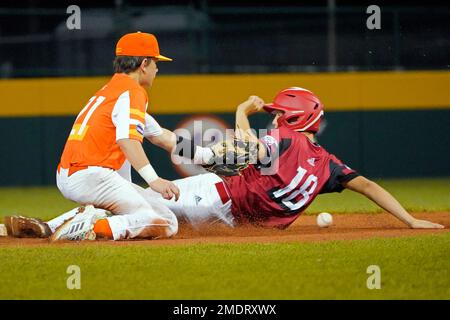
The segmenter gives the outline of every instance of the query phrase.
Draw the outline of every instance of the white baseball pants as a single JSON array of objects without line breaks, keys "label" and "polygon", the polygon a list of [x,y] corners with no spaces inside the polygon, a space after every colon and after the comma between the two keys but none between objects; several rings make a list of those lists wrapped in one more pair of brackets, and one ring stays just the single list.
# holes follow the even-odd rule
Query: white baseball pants
[{"label": "white baseball pants", "polygon": [[165,199],[158,193],[149,188],[145,189],[146,200],[150,201],[156,198],[160,203],[169,208],[179,219],[183,219],[195,226],[200,224],[207,223],[222,222],[230,226],[234,226],[234,218],[231,213],[231,201],[221,178],[215,174],[211,173],[207,173],[176,180],[172,182],[177,185],[180,191],[180,196],[178,201]]},{"label": "white baseball pants", "polygon": [[116,215],[107,218],[112,231],[114,240],[138,238],[152,238],[169,237],[176,234],[178,230],[178,222],[176,217],[172,211],[153,198],[147,197],[144,189],[126,180],[115,171],[111,169],[94,166],[74,173],[69,176],[67,169],[61,169],[57,174],[57,185],[62,194],[68,199],[82,205],[86,205],[90,204],[97,208],[108,210]]}]

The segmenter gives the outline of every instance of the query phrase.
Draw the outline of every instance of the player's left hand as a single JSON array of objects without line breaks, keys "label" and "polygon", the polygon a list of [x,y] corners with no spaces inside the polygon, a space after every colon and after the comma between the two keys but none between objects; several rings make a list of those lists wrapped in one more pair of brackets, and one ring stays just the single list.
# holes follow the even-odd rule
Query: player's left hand
[{"label": "player's left hand", "polygon": [[443,229],[444,227],[444,226],[439,224],[424,220],[415,219],[410,225],[411,228],[416,229]]},{"label": "player's left hand", "polygon": [[155,191],[159,193],[163,196],[164,199],[169,200],[171,200],[175,195],[175,201],[177,201],[178,200],[180,195],[180,191],[178,187],[172,182],[161,178],[158,178],[158,179],[149,184],[150,188]]}]

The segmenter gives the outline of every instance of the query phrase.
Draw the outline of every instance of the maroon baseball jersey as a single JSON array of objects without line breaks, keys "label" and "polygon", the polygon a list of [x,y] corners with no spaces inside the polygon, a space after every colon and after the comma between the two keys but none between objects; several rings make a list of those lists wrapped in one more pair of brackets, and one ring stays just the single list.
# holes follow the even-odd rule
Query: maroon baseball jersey
[{"label": "maroon baseball jersey", "polygon": [[[224,179],[230,193],[232,201],[232,213],[238,223],[250,223],[270,227],[286,228],[308,207],[319,193],[341,192],[344,188],[342,184],[358,176],[356,172],[345,165],[333,155],[327,152],[324,148],[308,139],[304,134],[282,127],[271,131],[261,140],[267,149],[267,158],[270,162],[251,165],[238,176],[229,177]],[[266,174],[270,169],[272,174]]]}]

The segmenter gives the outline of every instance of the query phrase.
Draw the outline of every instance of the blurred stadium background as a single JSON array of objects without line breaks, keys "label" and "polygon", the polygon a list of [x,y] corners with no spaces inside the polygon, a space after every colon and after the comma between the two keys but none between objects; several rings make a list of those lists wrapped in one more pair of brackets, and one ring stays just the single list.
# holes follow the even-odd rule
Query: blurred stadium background
[{"label": "blurred stadium background", "polygon": [[[318,141],[361,173],[373,178],[450,176],[450,7],[447,2],[428,1],[425,8],[422,2],[379,1],[364,5],[360,2],[335,0],[301,1],[136,1],[126,0],[66,3],[62,2],[31,0],[20,2],[5,0],[0,3],[0,133],[2,137],[0,153],[0,186],[54,185],[57,163],[74,118],[88,100],[111,76],[115,44],[123,33],[138,31],[154,33],[158,38],[162,53],[174,59],[172,63],[160,63],[158,76],[150,95],[149,112],[164,126],[170,129],[189,124],[189,119],[204,119],[211,126],[232,126],[234,107],[253,93],[270,101],[280,89],[290,86],[306,87],[319,95],[326,105],[326,125]],[[184,174],[172,166],[167,153],[147,145],[149,157],[161,176],[172,179]],[[65,24],[69,16],[65,9],[73,3],[81,8],[81,30],[69,30]],[[381,9],[381,30],[368,30],[366,22],[370,15],[366,11],[369,4],[379,5]],[[253,119],[254,127],[265,128],[271,117],[261,113]]]}]

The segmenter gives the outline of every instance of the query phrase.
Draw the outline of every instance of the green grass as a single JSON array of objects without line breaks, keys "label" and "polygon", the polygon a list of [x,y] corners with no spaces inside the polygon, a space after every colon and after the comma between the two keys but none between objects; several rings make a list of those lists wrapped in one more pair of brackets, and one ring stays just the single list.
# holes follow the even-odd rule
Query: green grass
[{"label": "green grass", "polygon": [[[354,241],[340,241],[323,243],[191,245],[181,246],[149,246],[136,243],[130,246],[90,245],[75,245],[40,247],[7,247],[0,250],[0,272],[3,276],[1,281],[0,299],[250,299],[450,299],[450,257],[448,250],[450,243],[450,233],[438,235],[392,239],[377,239]],[[67,290],[66,283],[68,275],[66,271],[69,265],[78,265],[81,269],[81,290]],[[381,290],[367,290],[366,281],[369,276],[366,272],[368,265],[378,265],[381,270]]]},{"label": "green grass", "polygon": [[[351,299],[450,299],[450,233],[445,234],[393,239],[378,239],[319,243],[227,244],[203,244],[176,246],[153,246],[136,242],[126,246],[115,246],[103,243],[92,243],[88,245],[40,246],[13,245],[0,247],[0,299]],[[73,203],[64,199],[54,187],[41,188],[0,188],[0,216],[15,213],[30,215],[47,219],[75,207]],[[379,182],[389,190],[411,211],[450,211],[450,179],[386,180]],[[346,191],[340,194],[321,195],[308,211],[312,213],[320,211],[341,212],[379,212],[376,207],[362,196]],[[369,265],[380,265],[382,290],[367,290],[366,285],[367,275],[366,270]],[[81,266],[81,290],[68,290],[66,286],[67,275],[66,270],[69,265]]]},{"label": "green grass", "polygon": [[[0,216],[8,215],[16,213],[49,219],[59,214],[74,208],[75,204],[63,198],[63,197],[55,187],[34,187],[30,188],[0,188]],[[446,211],[450,210],[450,178],[445,178],[441,179],[407,179],[389,180],[377,181],[383,186],[389,190],[409,211]],[[308,209],[308,213],[315,213],[324,211],[328,211],[334,213],[352,213],[356,212],[373,213],[382,211],[371,202],[361,195],[346,190],[340,194],[335,193],[331,194],[320,195]]]}]

